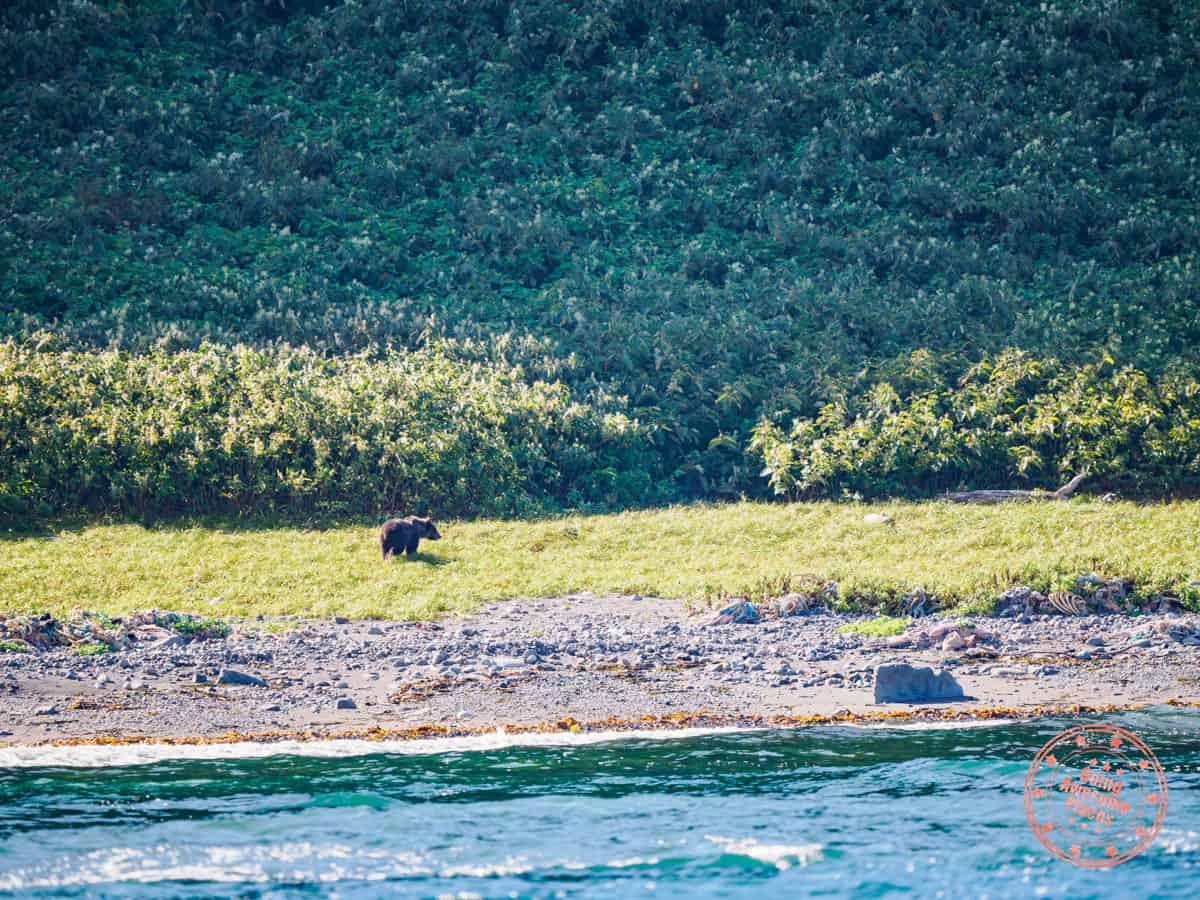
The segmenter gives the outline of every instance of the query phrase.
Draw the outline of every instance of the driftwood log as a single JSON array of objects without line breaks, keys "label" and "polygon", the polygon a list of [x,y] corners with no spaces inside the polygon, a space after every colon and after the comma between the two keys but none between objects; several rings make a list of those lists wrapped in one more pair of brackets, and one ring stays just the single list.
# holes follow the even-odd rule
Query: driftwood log
[{"label": "driftwood log", "polygon": [[1069,482],[1053,492],[1041,490],[983,490],[947,493],[940,495],[939,499],[952,502],[989,504],[1013,501],[1046,500],[1060,500],[1068,498],[1085,478],[1087,473],[1080,473],[1073,477]]}]

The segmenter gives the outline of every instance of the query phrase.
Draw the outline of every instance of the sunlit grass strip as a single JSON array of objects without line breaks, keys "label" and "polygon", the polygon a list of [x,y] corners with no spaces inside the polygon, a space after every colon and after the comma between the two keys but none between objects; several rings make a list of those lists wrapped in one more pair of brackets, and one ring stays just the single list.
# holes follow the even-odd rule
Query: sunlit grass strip
[{"label": "sunlit grass strip", "polygon": [[[77,607],[114,614],[154,607],[209,616],[291,615],[416,618],[449,611],[470,611],[484,601],[555,596],[586,590],[701,599],[720,593],[770,595],[784,577],[807,573],[838,584],[839,601],[851,609],[896,613],[900,597],[915,586],[924,588],[945,606],[991,600],[1014,582],[1042,590],[1066,588],[1086,572],[1130,578],[1144,597],[1165,589],[1187,597],[1190,582],[1200,577],[1200,502],[1142,505],[1080,501],[978,507],[936,503],[843,504],[830,503],[701,505],[601,516],[575,516],[530,522],[494,521],[443,523],[444,540],[423,546],[420,559],[381,561],[373,522],[324,529],[224,527],[201,523],[149,528],[126,523],[67,530],[49,537],[0,539],[0,610],[66,613]],[[867,511],[886,511],[894,526],[869,526],[862,519]]]},{"label": "sunlit grass strip", "polygon": [[[130,524],[90,526],[52,536],[0,539],[0,610],[64,613],[80,607],[113,615],[152,607],[213,616],[287,615],[412,618],[473,609],[485,601],[524,597],[553,597],[582,590],[698,599],[726,592],[769,597],[784,577],[807,573],[838,583],[839,602],[847,608],[898,614],[902,594],[919,585],[942,604],[985,603],[1016,582],[1044,591],[1070,587],[1077,575],[1089,573],[1132,579],[1143,598],[1165,590],[1188,598],[1197,591],[1188,582],[1200,578],[1200,502],[1141,505],[1080,500],[983,507],[935,503],[841,504],[837,503],[700,505],[608,515],[541,520],[440,523],[444,540],[423,545],[419,559],[381,561],[374,522],[317,530],[196,524],[149,528]],[[862,520],[870,510],[889,514],[893,526],[871,526]]]}]

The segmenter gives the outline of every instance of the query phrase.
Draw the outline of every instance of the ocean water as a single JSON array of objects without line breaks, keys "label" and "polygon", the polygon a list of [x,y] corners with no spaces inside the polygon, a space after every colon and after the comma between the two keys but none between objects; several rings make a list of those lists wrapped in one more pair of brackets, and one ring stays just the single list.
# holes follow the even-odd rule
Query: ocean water
[{"label": "ocean water", "polygon": [[846,727],[605,739],[572,736],[447,742],[386,752],[371,744],[288,745],[280,756],[230,746],[195,748],[191,757],[161,758],[180,749],[82,748],[35,754],[0,750],[0,895],[134,897],[218,896],[263,897],[906,897],[1200,897],[1200,713],[1162,708],[1105,718],[1140,735],[1161,763],[1171,792],[1161,831],[1143,854],[1112,868],[1091,871],[1053,858],[1032,834],[1023,806],[1025,774],[1042,743],[1080,719],[938,729]]}]

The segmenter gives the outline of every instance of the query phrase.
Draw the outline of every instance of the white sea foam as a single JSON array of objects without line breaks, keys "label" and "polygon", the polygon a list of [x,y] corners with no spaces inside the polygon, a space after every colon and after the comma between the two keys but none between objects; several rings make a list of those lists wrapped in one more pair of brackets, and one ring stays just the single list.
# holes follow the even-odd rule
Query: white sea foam
[{"label": "white sea foam", "polygon": [[146,764],[175,759],[237,759],[290,755],[329,758],[349,757],[380,753],[414,755],[478,751],[517,747],[577,746],[624,740],[674,740],[714,734],[756,730],[736,727],[718,727],[652,731],[637,730],[581,733],[566,732],[513,734],[499,730],[482,735],[405,741],[379,741],[355,739],[315,740],[286,740],[267,743],[253,741],[210,744],[163,744],[145,743],[120,745],[30,746],[0,747],[0,768],[22,768],[52,766],[89,768]]},{"label": "white sea foam", "polygon": [[1200,833],[1181,829],[1173,829],[1164,827],[1156,837],[1153,846],[1169,854],[1193,854],[1200,849]]},{"label": "white sea foam", "polygon": [[[666,730],[633,730],[598,732],[509,733],[499,729],[486,734],[462,737],[383,741],[357,739],[254,741],[207,744],[169,744],[143,743],[119,745],[23,746],[0,747],[0,768],[23,768],[49,766],[89,768],[137,765],[177,759],[195,760],[257,758],[285,755],[331,758],[360,756],[380,753],[416,755],[492,750],[513,747],[577,746],[625,740],[673,740],[716,734],[763,731],[764,726],[728,726]],[[1012,719],[943,722],[860,722],[832,723],[833,727],[918,731],[992,727],[1012,724]]]},{"label": "white sea foam", "polygon": [[156,883],[180,881],[256,883],[289,882],[331,883],[346,880],[369,881],[400,878],[486,878],[517,875],[532,871],[534,867],[522,857],[510,857],[501,862],[470,864],[443,864],[411,852],[371,849],[340,843],[319,844],[301,841],[253,847],[221,846],[190,848],[185,855],[167,844],[144,848],[114,847],[47,860],[45,864],[0,874],[0,891],[49,890],[119,883]]},{"label": "white sea foam", "polygon": [[707,840],[721,847],[725,853],[743,856],[774,865],[781,871],[788,869],[795,865],[804,865],[822,860],[824,845],[815,843],[811,844],[765,844],[749,838],[737,839],[711,835],[705,835]]},{"label": "white sea foam", "polygon": [[959,721],[897,722],[888,721],[855,723],[854,727],[879,730],[932,731],[1000,727],[1012,725],[1020,720],[1009,718],[966,720]]}]

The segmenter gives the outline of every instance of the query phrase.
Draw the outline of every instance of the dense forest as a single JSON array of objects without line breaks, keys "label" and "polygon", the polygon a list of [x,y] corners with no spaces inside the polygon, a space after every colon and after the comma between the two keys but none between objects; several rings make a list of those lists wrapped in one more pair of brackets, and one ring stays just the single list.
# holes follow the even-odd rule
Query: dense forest
[{"label": "dense forest", "polygon": [[153,0],[122,2],[17,0],[0,10],[0,515],[54,514],[82,509],[138,515],[207,512],[432,510],[444,515],[502,514],[744,495],[928,494],[952,486],[1056,486],[1081,467],[1110,486],[1160,493],[1200,482],[1200,6],[1168,0],[595,0],[349,0]]}]

